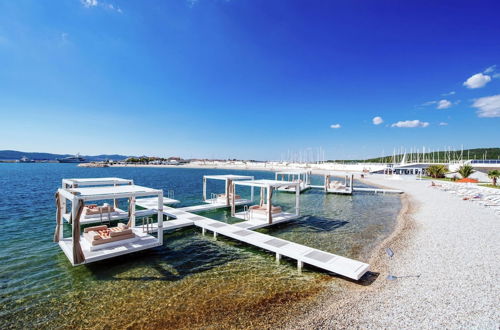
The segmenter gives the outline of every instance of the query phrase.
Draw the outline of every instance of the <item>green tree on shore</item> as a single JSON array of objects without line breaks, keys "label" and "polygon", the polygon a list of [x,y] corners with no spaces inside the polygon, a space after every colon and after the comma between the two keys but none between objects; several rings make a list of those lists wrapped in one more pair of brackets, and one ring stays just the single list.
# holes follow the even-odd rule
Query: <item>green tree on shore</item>
[{"label": "green tree on shore", "polygon": [[491,170],[488,172],[488,176],[491,180],[492,178],[493,186],[495,186],[497,185],[497,180],[500,176],[500,171],[498,170]]},{"label": "green tree on shore", "polygon": [[433,178],[443,178],[448,171],[448,169],[445,165],[441,165],[435,164],[437,165],[430,165],[427,169],[427,174]]},{"label": "green tree on shore", "polygon": [[475,172],[472,166],[467,164],[466,165],[462,165],[458,170],[458,172],[462,177],[463,178],[467,178]]}]

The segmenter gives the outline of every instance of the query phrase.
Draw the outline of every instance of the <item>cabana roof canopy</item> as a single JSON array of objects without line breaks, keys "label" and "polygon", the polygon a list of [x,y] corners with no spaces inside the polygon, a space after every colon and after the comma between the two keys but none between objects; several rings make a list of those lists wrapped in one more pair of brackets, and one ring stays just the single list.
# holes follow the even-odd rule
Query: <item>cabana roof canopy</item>
[{"label": "cabana roof canopy", "polygon": [[85,197],[103,195],[120,194],[124,194],[131,193],[129,194],[142,193],[150,193],[154,194],[158,193],[158,190],[137,185],[127,185],[123,186],[117,186],[95,187],[73,188],[67,190],[75,194],[78,196]]},{"label": "cabana roof canopy", "polygon": [[295,185],[299,185],[298,184],[297,182],[286,181],[272,180],[261,179],[263,180],[257,180],[239,181],[235,181],[234,184],[241,185],[259,187],[271,187],[275,188],[291,186]]},{"label": "cabana roof canopy", "polygon": [[102,185],[114,185],[133,184],[133,180],[125,179],[114,177],[109,177],[107,178],[81,178],[75,179],[77,178],[69,179],[63,179],[63,185],[66,184],[70,186],[78,185],[79,186]]},{"label": "cabana roof canopy", "polygon": [[204,178],[208,179],[223,180],[249,180],[253,179],[253,176],[235,175],[229,174],[227,175],[204,175]]}]

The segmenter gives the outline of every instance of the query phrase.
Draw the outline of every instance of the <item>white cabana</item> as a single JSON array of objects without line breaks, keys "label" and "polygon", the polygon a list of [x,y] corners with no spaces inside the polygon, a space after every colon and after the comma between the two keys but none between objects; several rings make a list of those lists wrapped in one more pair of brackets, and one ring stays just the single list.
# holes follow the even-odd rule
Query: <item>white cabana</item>
[{"label": "white cabana", "polygon": [[[292,182],[272,180],[250,180],[248,181],[233,181],[231,191],[234,191],[237,185],[255,187],[260,188],[260,203],[249,207],[242,212],[236,213],[235,210],[235,202],[232,203],[231,213],[233,217],[239,218],[256,224],[259,226],[254,228],[262,227],[294,219],[300,216],[300,190],[298,182]],[[272,206],[272,201],[273,191],[285,187],[293,187],[296,195],[295,202],[295,212],[291,213],[283,211],[280,206]]]},{"label": "white cabana", "polygon": [[86,186],[106,186],[129,185],[134,185],[133,180],[129,179],[125,179],[113,177],[109,177],[105,178],[84,178],[62,179],[62,188],[74,188]]},{"label": "white cabana", "polygon": [[[163,244],[163,191],[130,184],[129,185],[66,188],[59,188],[56,194],[56,205],[57,209],[56,222],[56,228],[54,236],[54,241],[59,243],[59,245],[73,265],[88,263],[159,246]],[[119,225],[113,228],[109,228],[105,225],[98,226],[85,229],[82,236],[80,232],[82,215],[92,209],[87,202],[91,202],[111,199],[129,199],[128,223]],[[135,207],[135,198],[154,195],[158,200],[158,206],[156,210],[146,210],[151,214],[156,213],[158,218],[158,234],[156,238],[135,224],[137,214]],[[67,202],[71,202],[71,211],[68,219],[72,227],[72,237],[64,238],[63,217]]]},{"label": "white cabana", "polygon": [[[310,188],[311,182],[311,170],[290,170],[286,171],[275,172],[275,181],[298,182],[299,184],[299,188],[301,192],[306,190]],[[289,187],[282,187],[278,189],[280,191],[295,192],[295,188],[293,185]]]},{"label": "white cabana", "polygon": [[[254,187],[251,188],[251,200],[240,198],[242,197],[234,193],[234,194],[230,192],[230,187],[234,181],[248,180],[252,180],[255,178],[252,176],[238,175],[230,175],[207,175],[203,176],[203,199],[206,203],[215,204],[221,204],[221,206],[230,207],[233,197],[236,205],[240,205],[247,204],[253,201],[254,195]],[[212,193],[210,199],[207,199],[207,180],[221,180],[225,182],[225,192],[221,194]]]},{"label": "white cabana", "polygon": [[353,179],[354,175],[353,174],[347,175],[345,175],[343,182],[336,180],[332,180],[333,175],[331,174],[325,174],[324,183],[324,191],[327,193],[346,194],[351,195],[353,191]]}]

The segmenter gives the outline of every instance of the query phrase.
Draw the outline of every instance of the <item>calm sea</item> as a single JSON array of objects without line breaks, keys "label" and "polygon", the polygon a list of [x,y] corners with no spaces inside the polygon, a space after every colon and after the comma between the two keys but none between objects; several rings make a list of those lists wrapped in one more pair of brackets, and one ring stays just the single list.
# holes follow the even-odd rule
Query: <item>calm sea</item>
[{"label": "calm sea", "polygon": [[[342,279],[316,269],[307,267],[302,275],[297,275],[294,261],[285,259],[278,267],[272,254],[223,237],[215,242],[210,236],[203,237],[196,228],[188,228],[165,234],[163,246],[153,249],[85,266],[73,267],[52,239],[55,223],[54,193],[61,184],[61,178],[107,177],[113,176],[132,179],[136,184],[175,192],[175,198],[183,201],[179,206],[195,205],[201,202],[202,190],[202,176],[206,174],[240,174],[252,175],[256,178],[275,178],[272,172],[231,170],[140,168],[80,168],[73,164],[0,164],[0,328],[64,327],[73,328],[170,327],[175,328],[260,326],[280,317],[287,317],[288,313],[305,301],[312,299],[323,290],[341,291]],[[392,232],[400,207],[399,196],[361,193],[352,196],[326,195],[314,189],[301,194],[301,218],[292,222],[261,230],[267,234],[366,262],[375,246]],[[224,210],[203,212],[202,215],[226,222],[238,222]],[[293,207],[294,194],[278,193],[273,198],[275,203],[284,207]],[[209,192],[222,192],[223,184],[210,183]],[[322,184],[322,177],[313,177],[313,184]]]}]

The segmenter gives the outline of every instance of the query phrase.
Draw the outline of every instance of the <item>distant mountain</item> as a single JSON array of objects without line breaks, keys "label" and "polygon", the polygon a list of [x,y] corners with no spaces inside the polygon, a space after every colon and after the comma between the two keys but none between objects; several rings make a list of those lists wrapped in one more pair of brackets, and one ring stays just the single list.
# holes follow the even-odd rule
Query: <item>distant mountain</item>
[{"label": "distant mountain", "polygon": [[[23,157],[35,160],[55,160],[59,158],[63,158],[71,156],[75,156],[70,154],[54,154],[50,153],[30,152],[26,152],[11,150],[0,150],[0,160],[17,160]],[[127,156],[115,154],[107,155],[106,153],[101,155],[90,156],[86,155],[80,155],[88,161],[101,161],[110,159],[118,161],[123,160],[131,156]]]}]

